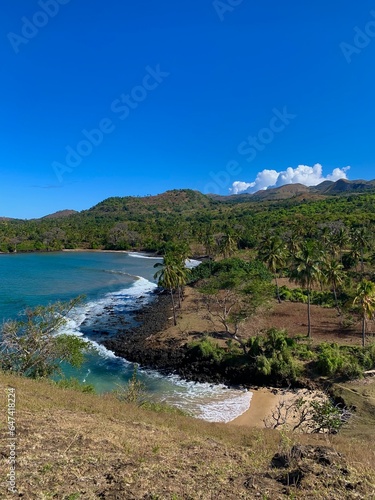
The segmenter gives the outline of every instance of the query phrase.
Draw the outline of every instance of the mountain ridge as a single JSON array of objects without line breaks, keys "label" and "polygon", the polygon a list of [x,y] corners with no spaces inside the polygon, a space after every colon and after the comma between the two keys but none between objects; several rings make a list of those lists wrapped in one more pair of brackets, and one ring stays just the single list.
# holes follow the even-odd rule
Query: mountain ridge
[{"label": "mountain ridge", "polygon": [[341,194],[360,193],[375,191],[375,180],[368,181],[361,179],[356,180],[340,179],[336,181],[327,180],[315,186],[307,186],[300,183],[286,184],[278,187],[261,190],[254,193],[243,193],[228,195],[229,196],[210,194],[208,196],[217,201],[243,202],[244,201],[279,201],[287,199],[299,197],[306,194],[307,199],[317,199],[316,194],[323,197],[332,196],[336,196]]},{"label": "mountain ridge", "polygon": [[[149,212],[153,210],[164,212],[204,208],[222,203],[265,202],[293,199],[298,202],[312,201],[329,197],[351,194],[359,194],[375,191],[375,179],[369,181],[361,179],[356,180],[340,179],[336,181],[327,180],[315,186],[306,186],[300,183],[288,184],[281,186],[258,191],[254,193],[243,193],[227,195],[210,194],[204,194],[196,190],[188,189],[180,189],[168,190],[157,195],[113,197],[106,198],[88,209],[80,210],[64,209],[33,220],[58,219],[82,213],[113,213],[123,211],[132,211]],[[10,217],[0,217],[0,222],[24,220]]]}]

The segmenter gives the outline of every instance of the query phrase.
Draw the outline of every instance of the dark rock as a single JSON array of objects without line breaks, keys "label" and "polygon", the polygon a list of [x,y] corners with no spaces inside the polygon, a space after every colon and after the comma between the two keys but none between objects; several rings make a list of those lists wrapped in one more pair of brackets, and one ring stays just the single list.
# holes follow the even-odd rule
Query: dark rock
[{"label": "dark rock", "polygon": [[300,486],[301,482],[305,475],[305,473],[300,469],[296,469],[283,475],[278,477],[277,480],[281,483],[286,486]]},{"label": "dark rock", "polygon": [[271,462],[271,467],[276,468],[285,468],[289,467],[290,464],[289,459],[287,456],[288,455],[276,453],[272,459]]}]

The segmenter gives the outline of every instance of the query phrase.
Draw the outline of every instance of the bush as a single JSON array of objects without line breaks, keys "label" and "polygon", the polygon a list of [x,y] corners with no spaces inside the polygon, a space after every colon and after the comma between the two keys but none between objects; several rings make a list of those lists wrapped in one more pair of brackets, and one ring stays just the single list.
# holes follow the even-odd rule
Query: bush
[{"label": "bush", "polygon": [[57,335],[66,322],[66,314],[79,303],[80,297],[67,303],[58,303],[47,306],[41,306],[25,311],[23,319],[15,321],[7,321],[1,326],[0,345],[0,368],[4,371],[10,371],[19,375],[32,378],[49,377],[57,373],[61,373],[61,363],[65,362],[79,368],[84,360],[84,353],[91,348],[84,339],[64,334]]},{"label": "bush", "polygon": [[297,358],[304,361],[310,361],[316,359],[316,352],[315,352],[309,348],[311,347],[305,344],[296,344],[295,348],[294,349],[294,353]]},{"label": "bush", "polygon": [[191,343],[189,346],[196,357],[206,359],[211,359],[219,363],[223,358],[226,351],[217,344],[213,342],[210,338],[204,336],[204,338],[196,342]]},{"label": "bush", "polygon": [[115,390],[114,393],[117,398],[118,399],[123,402],[134,404],[141,406],[147,401],[146,396],[146,388],[144,384],[139,380],[138,375],[138,369],[137,365],[134,365],[133,373],[131,378],[125,386],[119,386],[119,389]]},{"label": "bush", "polygon": [[286,331],[273,328],[266,332],[266,336],[260,336],[249,339],[247,344],[248,348],[248,357],[255,360],[254,367],[256,372],[261,375],[272,378],[279,381],[281,380],[291,382],[296,381],[302,370],[299,362],[293,358],[293,350],[296,346],[295,340],[288,337]]},{"label": "bush", "polygon": [[62,379],[55,382],[54,382],[59,388],[66,389],[70,389],[85,393],[95,393],[95,389],[93,385],[79,382],[79,380],[75,378],[71,378],[67,379]]},{"label": "bush", "polygon": [[340,350],[339,345],[335,344],[322,343],[318,349],[318,353],[317,368],[319,372],[323,375],[333,375],[337,374],[342,367],[344,363],[344,359]]},{"label": "bush", "polygon": [[[292,302],[296,302],[307,303],[308,299],[308,291],[300,288],[289,289],[286,285],[280,287],[279,293],[282,300],[288,300]],[[315,305],[319,305],[323,307],[335,307],[335,302],[333,293],[330,291],[321,291],[311,290],[310,296],[311,304]],[[341,303],[345,302],[347,299],[347,295],[341,294],[339,298]]]}]

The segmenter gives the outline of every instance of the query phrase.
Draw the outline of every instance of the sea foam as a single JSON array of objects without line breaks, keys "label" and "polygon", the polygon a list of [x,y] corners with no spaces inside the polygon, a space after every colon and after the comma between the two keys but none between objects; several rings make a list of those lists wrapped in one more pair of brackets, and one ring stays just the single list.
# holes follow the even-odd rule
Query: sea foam
[{"label": "sea foam", "polygon": [[[223,385],[189,382],[176,375],[165,376],[155,370],[139,368],[139,375],[146,384],[155,387],[159,400],[172,404],[198,418],[213,422],[228,422],[245,412],[249,407],[252,396],[251,392],[233,389],[229,389]],[[157,285],[146,279],[138,276],[130,287],[108,293],[104,296],[77,307],[69,313],[66,323],[59,333],[63,333],[83,337],[84,333],[80,329],[83,323],[88,324],[99,315],[105,313],[106,308],[110,307],[116,309],[132,311],[152,300],[153,292]],[[86,338],[90,345],[94,348],[101,360],[110,363],[108,369],[117,371],[120,376],[123,372],[130,373],[132,363],[120,357],[116,356],[113,352],[97,342]],[[84,377],[88,383],[92,383],[90,369]],[[198,265],[199,260],[192,263]]]}]

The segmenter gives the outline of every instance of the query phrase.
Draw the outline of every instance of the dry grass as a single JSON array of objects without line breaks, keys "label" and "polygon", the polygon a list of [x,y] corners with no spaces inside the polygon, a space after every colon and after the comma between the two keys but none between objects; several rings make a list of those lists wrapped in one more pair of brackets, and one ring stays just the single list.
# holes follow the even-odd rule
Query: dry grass
[{"label": "dry grass", "polygon": [[[202,295],[195,289],[191,287],[185,287],[185,299],[182,303],[182,308],[177,310],[178,316],[178,326],[173,326],[171,310],[169,327],[163,331],[149,337],[148,341],[150,346],[154,347],[159,346],[163,343],[173,341],[178,345],[193,341],[205,334],[210,334],[223,331],[223,326],[218,322],[214,323],[208,319],[207,309],[202,299]],[[307,305],[302,303],[296,303],[285,301],[279,305],[275,299],[268,308],[260,311],[241,325],[240,335],[245,339],[263,332],[268,329],[273,327],[286,330],[290,336],[307,335]],[[335,342],[348,345],[361,345],[361,325],[359,320],[352,328],[343,328],[342,319],[334,308],[328,308],[312,305],[311,310],[313,342],[317,343],[326,342]],[[225,345],[226,338],[217,335],[216,339],[219,345]],[[294,285],[288,281],[288,286]]]},{"label": "dry grass", "polygon": [[[344,433],[327,439],[321,436],[293,436],[269,430],[209,423],[173,414],[160,414],[120,402],[110,395],[101,396],[60,389],[46,381],[36,381],[0,374],[1,397],[0,424],[2,435],[0,482],[0,498],[14,498],[6,489],[5,481],[9,466],[7,462],[6,405],[6,387],[15,387],[17,392],[17,485],[19,494],[26,499],[135,499],[173,500],[192,499],[270,499],[292,498],[327,499],[375,498],[375,452],[372,440],[372,432],[375,419],[375,384],[360,382],[337,387],[337,392],[357,408],[356,417]],[[171,326],[161,333],[148,337],[150,345],[174,344],[185,343],[213,329],[212,323],[205,318],[206,311],[199,300],[197,291],[188,287],[177,327]],[[297,438],[299,443],[328,446],[344,456],[327,465],[306,460],[291,465],[304,473],[303,482],[298,486],[285,486],[276,479],[286,471],[273,470],[270,465],[273,455],[280,450],[288,453]],[[283,303],[284,311],[275,303],[273,311],[248,322],[245,331],[248,336],[268,326],[283,327],[301,332],[306,313],[304,304]],[[339,321],[329,309],[313,308],[313,324],[318,340],[328,340],[339,335]],[[332,331],[327,331],[327,314],[333,323]]]},{"label": "dry grass", "polygon": [[[224,424],[211,424],[187,417],[169,414],[158,414],[119,402],[111,396],[100,396],[59,389],[45,381],[35,381],[1,374],[1,427],[3,438],[1,469],[1,498],[13,498],[6,490],[5,480],[8,467],[7,462],[5,423],[5,387],[15,387],[17,394],[17,480],[18,492],[28,499],[163,499],[242,499],[262,498],[267,499],[292,498],[356,498],[348,495],[347,484],[353,485],[361,498],[369,498],[374,490],[369,482],[374,473],[369,450],[364,457],[361,443],[341,437],[332,441],[332,445],[340,451],[344,449],[350,455],[350,476],[341,479],[332,468],[318,472],[324,479],[327,471],[332,477],[331,482],[306,476],[306,488],[287,488],[275,480],[275,473],[270,467],[271,458],[282,444],[286,449],[291,443],[290,438],[273,431],[228,426]],[[300,437],[306,443],[326,443],[321,437]],[[356,485],[360,478],[362,485]]]}]

